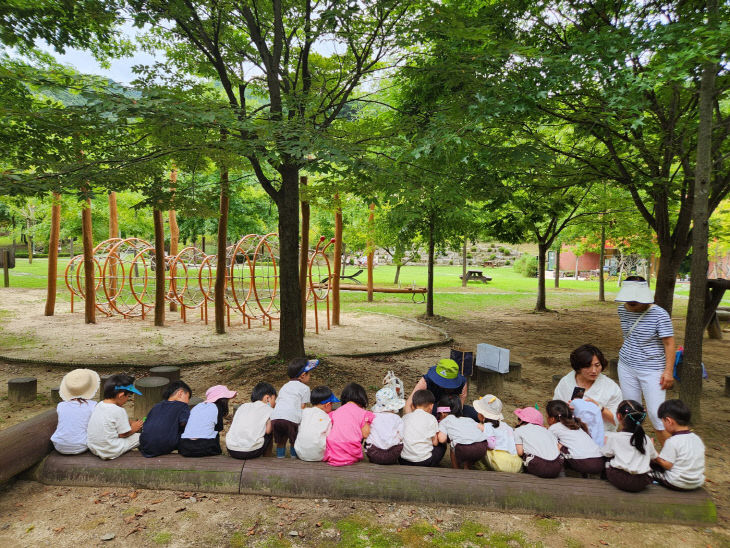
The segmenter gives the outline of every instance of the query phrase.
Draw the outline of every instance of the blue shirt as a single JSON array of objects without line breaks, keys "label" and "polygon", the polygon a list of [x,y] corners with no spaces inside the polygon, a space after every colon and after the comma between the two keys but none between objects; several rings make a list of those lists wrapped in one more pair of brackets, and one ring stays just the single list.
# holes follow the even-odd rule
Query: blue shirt
[{"label": "blue shirt", "polygon": [[188,420],[190,413],[188,405],[180,401],[160,401],[150,410],[145,421],[140,438],[140,452],[146,457],[153,457],[170,453],[177,449],[181,434]]}]

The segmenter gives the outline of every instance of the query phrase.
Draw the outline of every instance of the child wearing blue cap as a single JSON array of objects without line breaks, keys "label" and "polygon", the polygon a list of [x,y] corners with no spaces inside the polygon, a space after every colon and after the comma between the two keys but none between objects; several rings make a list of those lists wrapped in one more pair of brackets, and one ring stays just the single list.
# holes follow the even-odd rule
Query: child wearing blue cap
[{"label": "child wearing blue cap", "polygon": [[279,392],[274,409],[270,417],[272,426],[277,458],[285,458],[287,440],[290,445],[290,453],[292,458],[296,458],[295,442],[302,417],[302,411],[310,400],[311,392],[308,385],[311,379],[311,370],[319,365],[319,360],[308,360],[304,358],[295,358],[288,363],[287,372],[290,381],[283,385]]},{"label": "child wearing blue cap", "polygon": [[307,461],[322,461],[326,446],[326,439],[331,429],[331,420],[329,415],[332,411],[333,403],[341,402],[327,386],[318,386],[312,390],[310,400],[312,407],[303,410],[301,422],[298,429],[298,434],[294,445],[295,453],[300,460]]},{"label": "child wearing blue cap", "polygon": [[95,406],[88,423],[87,432],[87,444],[90,451],[102,459],[113,459],[138,446],[140,437],[139,433],[143,424],[143,420],[130,421],[126,412],[123,407],[130,399],[132,394],[142,395],[133,385],[134,379],[126,374],[112,375],[105,383],[103,393],[104,399]]}]

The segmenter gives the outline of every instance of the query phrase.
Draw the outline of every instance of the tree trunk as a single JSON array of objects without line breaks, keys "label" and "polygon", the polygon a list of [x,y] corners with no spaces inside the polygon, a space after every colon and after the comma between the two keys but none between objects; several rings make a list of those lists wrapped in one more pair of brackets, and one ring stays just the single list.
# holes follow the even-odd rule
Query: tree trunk
[{"label": "tree trunk", "polygon": [[[691,409],[694,424],[700,423],[700,400],[702,388],[702,347],[704,326],[704,316],[707,290],[709,194],[712,170],[712,134],[713,106],[717,68],[715,63],[708,61],[703,64],[699,103],[699,118],[693,208],[691,279],[689,302],[687,312],[684,344],[685,348],[681,372],[680,397]],[[707,26],[711,28],[716,27],[718,7],[717,0],[707,0],[708,21]]]},{"label": "tree trunk", "polygon": [[[226,240],[229,206],[229,176],[227,168],[221,168],[220,183],[219,218],[217,232],[217,260],[215,286],[214,290],[215,300],[215,326],[217,334],[225,334],[226,330],[226,306],[225,302],[226,280],[226,273],[227,269],[226,260]],[[203,236],[203,243],[205,239]]]},{"label": "tree trunk", "polygon": [[555,262],[554,277],[554,287],[559,289],[560,271],[560,255],[562,247],[562,242],[558,240],[558,246],[557,246]]},{"label": "tree trunk", "polygon": [[155,208],[153,211],[155,244],[155,296],[154,325],[160,327],[164,326],[165,316],[165,299],[166,295],[165,280],[166,265],[164,243],[164,228],[161,210]]},{"label": "tree trunk", "polygon": [[28,263],[32,265],[33,257],[33,241],[32,237],[30,233],[31,227],[31,221],[29,217],[26,221],[26,231],[27,229],[26,239],[28,254]]},{"label": "tree trunk", "polygon": [[661,251],[658,268],[656,275],[655,296],[655,304],[663,308],[671,315],[673,304],[673,300],[676,280],[681,263],[688,251],[688,247],[683,246],[680,250],[674,249],[669,245],[665,246],[660,246]]},{"label": "tree trunk", "polygon": [[434,221],[433,218],[429,221],[428,246],[428,264],[427,287],[426,312],[426,317],[434,317],[434,301],[433,290],[434,268],[435,241],[434,230]]},{"label": "tree trunk", "polygon": [[301,318],[301,307],[298,271],[299,245],[299,182],[298,169],[294,166],[283,166],[280,170],[282,178],[282,186],[278,195],[277,204],[279,216],[280,260],[280,280],[281,294],[280,329],[278,353],[281,359],[286,360],[304,356],[303,329]]},{"label": "tree trunk", "polygon": [[[301,237],[299,271],[299,283],[301,295],[302,325],[302,329],[306,330],[306,303],[308,287],[307,279],[308,281],[308,263],[310,216],[310,206],[309,201],[301,200],[301,225],[302,229]],[[306,188],[308,181],[306,176],[299,177],[302,190]],[[318,283],[322,280],[316,280]]]},{"label": "tree trunk", "polygon": [[605,302],[605,286],[604,271],[603,267],[605,259],[605,249],[606,241],[605,226],[605,222],[602,218],[601,227],[601,243],[599,261],[599,301]]},{"label": "tree trunk", "polygon": [[60,195],[54,192],[53,200],[49,241],[48,256],[47,287],[47,296],[45,310],[45,316],[54,316],[55,307],[57,284],[57,274],[60,222]]},{"label": "tree trunk", "polygon": [[467,254],[468,238],[464,237],[462,252],[462,288],[467,287]]},{"label": "tree trunk", "polygon": [[332,290],[333,296],[332,321],[332,325],[340,325],[340,273],[342,266],[342,262],[343,244],[342,239],[343,225],[342,210],[338,192],[335,196],[335,203],[336,207],[335,214],[335,234],[333,270]]},{"label": "tree trunk", "polygon": [[95,287],[95,263],[93,255],[93,232],[91,214],[91,200],[87,199],[82,210],[82,226],[83,256],[85,280],[85,323],[90,324],[96,323],[95,318],[96,305],[95,298],[96,294]]},{"label": "tree trunk", "polygon": [[400,273],[402,266],[401,264],[396,264],[396,270],[393,284],[397,285],[399,281]]},{"label": "tree trunk", "polygon": [[109,214],[109,238],[118,238],[120,233],[119,234],[118,213],[117,198],[115,192],[111,192],[108,194]]},{"label": "tree trunk", "polygon": [[647,258],[647,276],[646,278],[648,286],[651,287],[652,279],[652,268],[653,254],[650,253]]},{"label": "tree trunk", "polygon": [[537,300],[535,308],[535,312],[547,312],[546,303],[546,291],[545,274],[546,258],[548,247],[547,243],[538,243],[538,291]]},{"label": "tree trunk", "polygon": [[[170,235],[170,257],[173,258],[177,256],[179,248],[179,227],[177,221],[176,210],[172,209],[168,211],[168,216]],[[177,180],[177,170],[173,169],[170,175],[171,185],[173,193],[175,189]],[[171,300],[169,304],[169,309],[172,313],[177,311],[177,302]],[[171,278],[177,274],[171,270],[170,274]]]},{"label": "tree trunk", "polygon": [[368,222],[368,238],[367,271],[368,269],[367,278],[367,302],[373,302],[373,271],[374,249],[374,243],[372,239],[372,235],[374,232],[374,212],[375,204],[371,203],[369,207],[370,211]]}]

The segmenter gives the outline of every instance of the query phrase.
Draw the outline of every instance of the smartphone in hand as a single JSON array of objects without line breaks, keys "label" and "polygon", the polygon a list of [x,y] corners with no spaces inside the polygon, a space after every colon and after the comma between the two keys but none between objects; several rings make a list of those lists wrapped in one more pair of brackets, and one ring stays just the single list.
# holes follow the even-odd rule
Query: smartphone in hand
[{"label": "smartphone in hand", "polygon": [[576,386],[573,390],[571,398],[571,400],[576,399],[582,399],[584,395],[585,391],[585,388],[580,387]]}]

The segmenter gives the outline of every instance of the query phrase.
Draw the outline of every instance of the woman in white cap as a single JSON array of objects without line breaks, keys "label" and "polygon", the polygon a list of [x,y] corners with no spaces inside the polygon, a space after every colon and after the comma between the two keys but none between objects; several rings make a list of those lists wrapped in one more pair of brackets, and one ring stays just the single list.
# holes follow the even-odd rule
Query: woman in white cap
[{"label": "woman in white cap", "polygon": [[97,402],[91,399],[96,395],[100,385],[100,377],[95,371],[87,369],[75,369],[64,376],[60,384],[59,393],[62,400],[57,406],[58,423],[56,430],[50,438],[57,452],[64,454],[79,454],[87,451],[87,428],[91,414]]},{"label": "woman in white cap", "polygon": [[653,295],[645,279],[639,276],[629,276],[625,281],[615,300],[619,302],[618,313],[624,338],[624,342],[619,352],[618,372],[620,385],[624,399],[641,402],[643,395],[649,417],[657,433],[657,437],[662,444],[669,436],[666,432],[657,412],[660,404],[665,400],[665,391],[674,385],[673,370],[675,355],[675,346],[673,328],[670,316],[665,310],[654,304]]}]

